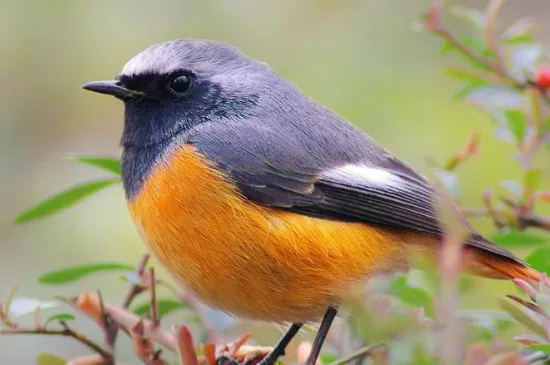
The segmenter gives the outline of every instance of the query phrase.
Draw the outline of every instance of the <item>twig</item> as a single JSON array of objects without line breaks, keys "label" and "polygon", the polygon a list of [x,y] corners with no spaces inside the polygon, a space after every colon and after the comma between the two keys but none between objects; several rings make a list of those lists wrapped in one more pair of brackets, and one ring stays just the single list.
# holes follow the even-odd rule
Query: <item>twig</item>
[{"label": "twig", "polygon": [[[123,300],[122,307],[127,309],[131,304],[136,296],[143,292],[145,289],[141,283],[137,284],[133,283],[130,286]],[[142,254],[142,256],[136,268],[136,272],[137,276],[141,279],[150,256],[148,253]],[[118,325],[115,323],[112,330],[112,344],[113,348],[114,348],[118,334]]]},{"label": "twig", "polygon": [[520,83],[511,76],[507,72],[502,66],[486,57],[483,56],[477,53],[462,43],[448,30],[440,26],[430,26],[428,29],[435,34],[438,35],[454,46],[457,50],[467,57],[491,70],[496,74],[502,78],[513,83],[513,85],[524,89],[526,85]]},{"label": "twig", "polygon": [[144,319],[131,313],[124,308],[114,305],[106,303],[105,306],[105,310],[113,320],[123,327],[130,328],[141,320],[143,320],[144,334],[152,339],[156,342],[161,344],[172,351],[176,351],[176,342],[173,336],[158,326],[154,326],[150,320]]},{"label": "twig", "polygon": [[[123,308],[128,308],[135,297],[139,294],[145,290],[142,285],[138,284],[132,284],[129,288],[124,298],[122,305]],[[142,256],[136,268],[136,273],[140,279],[143,274],[148,261],[150,256],[150,255],[146,253],[142,255]]]},{"label": "twig", "polygon": [[18,287],[18,283],[17,282],[12,285],[5,298],[2,302],[0,302],[1,306],[0,311],[0,318],[5,325],[12,328],[17,328],[17,324],[9,318],[9,309]]},{"label": "twig", "polygon": [[[531,88],[536,89],[547,102],[550,103],[550,96],[547,94],[545,89],[531,80],[526,80],[524,83],[517,80],[510,74],[507,71],[503,64],[498,60],[495,62],[471,49],[460,41],[447,29],[442,26],[439,21],[435,22],[428,21],[426,24],[426,29],[439,36],[452,45],[461,53],[470,59],[492,71],[504,81],[509,83],[513,88],[523,90]],[[442,11],[440,6],[438,11]],[[496,10],[498,8],[494,5]]]},{"label": "twig", "polygon": [[544,217],[533,214],[527,217],[524,217],[522,222],[524,227],[533,227],[542,229],[546,230],[550,230],[550,218],[548,217]]},{"label": "twig", "polygon": [[498,14],[503,5],[505,0],[491,0],[488,5],[485,12],[486,16],[486,35],[485,33],[486,42],[490,50],[493,52],[497,59],[497,63],[502,67],[502,54],[494,35],[495,22],[496,22]]},{"label": "twig", "polygon": [[105,311],[104,303],[103,299],[99,290],[97,292],[97,296],[99,300],[100,311],[100,315],[101,327],[104,334],[104,340],[107,352],[111,353],[110,359],[105,359],[106,365],[114,365],[114,348],[115,338],[118,330],[118,326],[115,321],[114,323],[109,316]]},{"label": "twig", "polygon": [[154,344],[150,338],[146,337],[144,331],[143,320],[140,320],[133,326],[129,328],[130,334],[135,352],[139,359],[145,363],[150,360],[154,351]]},{"label": "twig", "polygon": [[372,345],[366,346],[348,355],[337,360],[328,365],[343,365],[363,356],[367,356],[374,350],[378,348],[385,347],[385,345],[381,344],[376,344]]},{"label": "twig", "polygon": [[150,314],[152,325],[155,327],[159,327],[160,323],[160,321],[158,313],[158,306],[156,298],[156,293],[155,274],[154,269],[155,268],[151,267],[149,272],[150,274],[150,294],[151,292],[150,299]]},{"label": "twig", "polygon": [[83,334],[74,330],[68,326],[65,322],[60,322],[64,329],[55,330],[41,329],[15,328],[0,328],[0,335],[14,335],[18,334],[25,335],[41,335],[62,336],[74,338],[76,340],[89,348],[95,352],[102,356],[103,359],[107,359],[112,356],[104,349],[102,347],[91,340]]}]

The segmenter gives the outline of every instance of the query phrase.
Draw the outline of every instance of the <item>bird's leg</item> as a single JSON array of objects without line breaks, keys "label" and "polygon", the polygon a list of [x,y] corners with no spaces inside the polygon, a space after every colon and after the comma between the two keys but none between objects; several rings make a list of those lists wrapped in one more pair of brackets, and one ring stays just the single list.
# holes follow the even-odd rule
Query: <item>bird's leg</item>
[{"label": "bird's leg", "polygon": [[312,348],[305,365],[315,365],[323,344],[327,336],[328,332],[335,317],[337,313],[337,308],[329,307],[326,311],[318,331],[316,335],[313,343]]},{"label": "bird's leg", "polygon": [[273,365],[277,361],[279,357],[284,355],[287,346],[300,329],[302,327],[302,323],[295,323],[291,325],[291,326],[282,337],[270,353],[256,365]]}]

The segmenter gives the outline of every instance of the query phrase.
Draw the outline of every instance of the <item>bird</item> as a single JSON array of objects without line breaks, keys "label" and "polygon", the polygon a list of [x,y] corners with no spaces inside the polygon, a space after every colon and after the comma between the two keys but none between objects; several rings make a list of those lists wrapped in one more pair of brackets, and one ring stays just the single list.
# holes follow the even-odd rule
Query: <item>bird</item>
[{"label": "bird", "polygon": [[[113,80],[87,82],[83,89],[113,96],[124,104],[124,123],[121,141],[122,179],[129,212],[145,244],[176,281],[207,305],[238,317],[288,325],[288,329],[261,364],[273,365],[304,324],[320,323],[306,365],[315,364],[332,323],[347,293],[353,285],[377,276],[408,271],[411,266],[411,251],[436,256],[445,235],[447,220],[439,211],[440,194],[436,185],[350,122],[304,93],[298,86],[280,76],[268,63],[252,58],[233,45],[206,39],[182,38],[153,44],[133,56]],[[465,270],[480,276],[497,279],[520,278],[534,283],[542,275],[510,252],[492,242],[474,229],[457,207],[452,206],[466,234],[463,251]]]}]

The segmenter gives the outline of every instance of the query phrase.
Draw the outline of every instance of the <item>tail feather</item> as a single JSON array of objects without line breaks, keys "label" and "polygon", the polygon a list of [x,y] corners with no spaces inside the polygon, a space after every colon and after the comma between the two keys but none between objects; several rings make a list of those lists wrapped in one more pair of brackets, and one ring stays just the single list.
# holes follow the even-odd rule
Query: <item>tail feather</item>
[{"label": "tail feather", "polygon": [[[530,267],[525,263],[517,259],[512,260],[508,257],[504,257],[491,252],[475,249],[472,255],[467,255],[466,264],[469,270],[478,275],[490,278],[499,279],[513,279],[518,278],[526,281],[532,285],[538,285],[541,279],[542,275],[540,272]],[[550,280],[546,278],[546,284],[550,286]]]}]

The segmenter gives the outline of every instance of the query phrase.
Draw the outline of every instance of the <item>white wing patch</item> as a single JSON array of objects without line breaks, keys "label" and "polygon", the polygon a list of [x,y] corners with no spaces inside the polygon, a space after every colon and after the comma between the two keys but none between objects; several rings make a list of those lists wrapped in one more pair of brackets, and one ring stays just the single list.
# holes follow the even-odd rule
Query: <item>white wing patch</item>
[{"label": "white wing patch", "polygon": [[367,184],[365,185],[386,186],[393,186],[395,187],[403,184],[402,180],[399,176],[395,175],[388,171],[383,169],[362,165],[349,164],[329,170],[323,175],[329,179],[348,181],[352,180],[358,185]]}]

